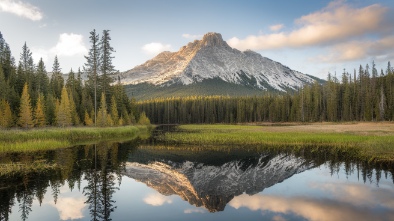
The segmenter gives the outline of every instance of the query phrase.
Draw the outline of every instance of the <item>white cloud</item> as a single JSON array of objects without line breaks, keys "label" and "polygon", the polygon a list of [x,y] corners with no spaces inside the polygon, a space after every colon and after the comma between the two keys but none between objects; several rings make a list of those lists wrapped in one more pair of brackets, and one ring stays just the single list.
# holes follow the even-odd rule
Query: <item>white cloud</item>
[{"label": "white cloud", "polygon": [[[304,218],[307,220],[316,221],[350,220],[368,221],[369,220],[380,220],[385,219],[390,220],[394,220],[394,214],[392,208],[392,192],[382,191],[378,189],[371,194],[365,195],[362,191],[366,190],[363,188],[359,188],[347,187],[338,192],[334,193],[334,197],[341,194],[343,195],[334,199],[320,198],[315,199],[310,197],[286,197],[270,195],[265,195],[257,194],[252,196],[245,194],[234,197],[232,201],[230,201],[228,205],[236,209],[243,207],[255,211],[268,211],[281,214],[295,214]],[[377,213],[374,207],[385,206],[387,209]],[[330,186],[322,187],[327,189],[332,190]],[[373,196],[373,201],[367,198]],[[355,195],[358,198],[352,199]],[[353,203],[356,201],[361,201],[358,203]],[[337,184],[334,188],[338,188]],[[361,198],[358,194],[362,194]],[[379,201],[375,201],[378,197]],[[332,191],[337,191],[336,189]]]},{"label": "white cloud", "polygon": [[69,220],[80,219],[84,217],[83,212],[86,206],[84,197],[77,198],[65,197],[63,198],[59,198],[56,205],[52,201],[50,204],[56,208],[58,210],[59,214],[61,220]]},{"label": "white cloud", "polygon": [[390,49],[394,48],[394,36],[389,36],[373,41],[369,40],[359,41],[353,41],[337,44],[330,48],[326,54],[311,59],[311,61],[323,62],[330,63],[341,63],[345,61],[352,61],[360,59],[364,59],[370,57],[374,57],[374,60],[380,61],[388,61],[394,58],[394,52]]},{"label": "white cloud", "polygon": [[284,26],[283,24],[278,24],[270,26],[270,30],[273,31],[277,31],[281,30]]},{"label": "white cloud", "polygon": [[27,18],[31,20],[36,21],[40,20],[43,18],[43,14],[41,13],[40,9],[35,6],[31,5],[31,4],[20,1],[14,0],[0,0],[0,11],[8,12],[14,14],[18,16]]},{"label": "white cloud", "polygon": [[385,15],[389,8],[376,4],[361,8],[354,8],[342,1],[334,1],[321,10],[301,17],[295,20],[295,27],[292,32],[286,33],[282,32],[280,33],[262,34],[257,36],[253,35],[249,36],[244,39],[239,39],[235,37],[228,40],[230,46],[243,50],[248,49],[257,50],[261,50],[283,48],[296,48],[312,46],[319,46],[333,44],[340,42],[345,42],[351,39],[370,34],[382,33],[386,31],[387,27],[385,24]]},{"label": "white cloud", "polygon": [[44,63],[47,64],[49,57],[49,55],[48,50],[47,50],[40,48],[31,48],[32,54],[32,55],[34,62],[38,63],[38,61],[42,58]]},{"label": "white cloud", "polygon": [[52,54],[55,54],[59,56],[72,56],[80,54],[86,54],[88,51],[83,42],[83,36],[81,35],[70,33],[71,34],[65,33],[64,33],[60,35],[57,45],[50,50]]},{"label": "white cloud", "polygon": [[380,187],[370,188],[367,186],[359,184],[343,183],[326,183],[322,184],[319,183],[315,184],[311,184],[311,187],[315,189],[319,189],[329,193],[333,197],[339,201],[355,205],[368,207],[369,205],[373,205],[389,209],[394,211],[394,198],[392,197],[394,194],[394,190],[389,187]]},{"label": "white cloud", "polygon": [[156,194],[151,194],[145,197],[143,200],[145,203],[154,206],[161,206],[166,203],[170,204],[172,203],[172,199],[169,197],[164,196],[158,193],[154,193]]},{"label": "white cloud", "polygon": [[48,63],[47,62],[49,58],[53,58],[55,55],[62,56],[70,57],[74,56],[87,54],[88,51],[83,41],[83,36],[81,35],[70,33],[62,33],[64,34],[60,34],[59,39],[56,45],[53,47],[49,49],[40,48],[32,47],[31,52],[32,50],[32,55],[35,62],[38,62],[40,58],[43,58],[44,63]]},{"label": "white cloud", "polygon": [[171,50],[171,45],[169,44],[164,44],[157,42],[153,42],[148,44],[147,44],[142,47],[142,50],[147,54],[151,55],[155,55],[159,53],[164,51],[168,51]]},{"label": "white cloud", "polygon": [[182,37],[188,39],[192,40],[197,39],[199,39],[203,37],[203,35],[198,35],[186,34],[182,34]]}]

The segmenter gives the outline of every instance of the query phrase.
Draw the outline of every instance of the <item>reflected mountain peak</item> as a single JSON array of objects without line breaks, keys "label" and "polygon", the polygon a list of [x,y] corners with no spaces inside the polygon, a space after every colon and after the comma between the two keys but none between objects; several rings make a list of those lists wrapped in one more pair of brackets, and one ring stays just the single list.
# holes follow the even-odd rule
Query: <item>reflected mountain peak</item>
[{"label": "reflected mountain peak", "polygon": [[223,211],[226,205],[236,196],[246,193],[250,195],[260,192],[266,188],[281,182],[295,174],[313,167],[304,160],[290,155],[282,154],[276,156],[264,155],[226,162],[221,165],[210,165],[199,162],[183,161],[185,162],[175,162],[168,160],[154,161],[147,163],[128,162],[126,165],[125,175],[143,183],[164,195],[178,195],[184,200],[198,207],[203,206],[211,212]]}]

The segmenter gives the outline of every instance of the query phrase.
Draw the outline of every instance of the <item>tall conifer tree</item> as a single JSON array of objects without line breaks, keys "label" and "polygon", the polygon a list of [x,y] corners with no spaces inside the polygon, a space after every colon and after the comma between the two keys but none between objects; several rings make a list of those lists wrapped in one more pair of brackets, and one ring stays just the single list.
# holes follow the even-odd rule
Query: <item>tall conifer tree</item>
[{"label": "tall conifer tree", "polygon": [[112,53],[116,51],[111,47],[110,42],[111,38],[109,34],[110,30],[104,30],[101,37],[100,44],[100,56],[99,60],[100,64],[100,70],[101,74],[100,79],[100,88],[102,92],[104,92],[107,98],[111,98],[109,89],[110,85],[113,81],[111,77],[109,76],[114,73],[115,73],[115,69],[112,63],[112,59],[113,59]]},{"label": "tall conifer tree", "polygon": [[94,122],[96,125],[97,111],[97,82],[98,74],[100,66],[99,60],[100,56],[99,43],[99,37],[94,28],[94,30],[90,32],[90,39],[91,47],[89,51],[88,56],[85,56],[86,60],[86,62],[84,68],[85,72],[87,72],[88,76],[88,80],[86,83],[86,87],[88,87],[89,91],[94,99]]},{"label": "tall conifer tree", "polygon": [[2,99],[1,99],[0,104],[0,127],[7,128],[9,128],[13,126],[13,122],[14,122],[10,106],[8,102],[6,100]]},{"label": "tall conifer tree", "polygon": [[117,106],[116,100],[114,95],[113,97],[112,95],[111,100],[111,114],[112,120],[114,125],[117,126],[119,123],[119,116]]},{"label": "tall conifer tree", "polygon": [[67,91],[65,87],[63,87],[61,95],[61,100],[59,105],[58,105],[56,117],[56,121],[58,126],[62,126],[62,127],[66,126],[70,126],[72,123],[72,118],[71,114],[69,97]]},{"label": "tall conifer tree", "polygon": [[100,107],[97,113],[97,125],[100,126],[106,126],[107,124],[108,119],[107,118],[108,114],[107,109],[106,98],[104,92],[102,92],[101,96]]},{"label": "tall conifer tree", "polygon": [[29,84],[25,83],[22,93],[20,105],[20,110],[18,124],[19,125],[24,128],[29,128],[33,127],[34,123],[33,124],[32,110],[30,98],[30,96],[28,92],[28,85]]},{"label": "tall conifer tree", "polygon": [[44,102],[44,98],[42,94],[41,93],[38,97],[36,107],[34,111],[34,121],[36,126],[39,127],[43,127],[46,125],[45,110]]},{"label": "tall conifer tree", "polygon": [[51,80],[50,82],[52,93],[53,94],[55,99],[60,99],[61,93],[62,93],[62,89],[64,85],[64,79],[62,75],[60,65],[57,56],[55,56],[54,63],[53,63]]}]

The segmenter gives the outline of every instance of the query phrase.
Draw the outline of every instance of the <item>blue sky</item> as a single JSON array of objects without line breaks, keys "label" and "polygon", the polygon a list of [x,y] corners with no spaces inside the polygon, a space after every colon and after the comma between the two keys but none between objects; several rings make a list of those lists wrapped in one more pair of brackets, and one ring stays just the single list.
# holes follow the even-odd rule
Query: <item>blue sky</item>
[{"label": "blue sky", "polygon": [[249,49],[259,52],[264,56],[280,62],[296,70],[319,77],[326,78],[328,71],[340,74],[345,67],[350,73],[361,64],[371,63],[374,59],[379,68],[385,68],[388,61],[394,61],[394,0],[348,0],[321,1],[311,0],[242,1],[228,0],[201,0],[197,1],[177,0],[112,1],[108,0],[70,0],[64,1],[56,0],[0,0],[0,30],[10,46],[16,61],[19,61],[19,55],[25,41],[32,52],[36,63],[41,56],[50,72],[54,56],[58,55],[63,72],[83,66],[89,45],[89,32],[95,28],[100,34],[104,28],[111,30],[112,45],[116,51],[113,62],[118,70],[124,71],[142,63],[164,50],[176,51],[182,46],[195,39],[200,39],[206,32],[219,32],[231,46],[242,50]]}]

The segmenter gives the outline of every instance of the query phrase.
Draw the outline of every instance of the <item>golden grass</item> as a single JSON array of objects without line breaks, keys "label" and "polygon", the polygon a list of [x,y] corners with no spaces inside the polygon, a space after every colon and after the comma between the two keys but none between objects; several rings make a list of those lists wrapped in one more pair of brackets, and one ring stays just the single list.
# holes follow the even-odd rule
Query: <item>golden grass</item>
[{"label": "golden grass", "polygon": [[290,148],[299,150],[306,148],[311,151],[318,151],[329,149],[330,153],[343,154],[348,154],[350,157],[365,160],[378,162],[382,161],[387,162],[394,162],[394,124],[385,122],[386,123],[349,123],[345,124],[319,123],[301,125],[297,124],[289,125],[277,125],[271,126],[263,125],[183,125],[179,127],[180,132],[170,133],[166,133],[159,139],[176,143],[199,145],[253,146],[258,146],[262,148]]},{"label": "golden grass", "polygon": [[44,150],[68,147],[80,144],[95,143],[101,141],[118,139],[127,140],[133,139],[139,135],[147,134],[149,129],[145,126],[126,126],[122,127],[110,127],[106,128],[94,127],[80,127],[58,128],[49,128],[25,130],[0,130],[0,152],[14,152],[29,151]]}]

